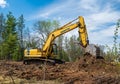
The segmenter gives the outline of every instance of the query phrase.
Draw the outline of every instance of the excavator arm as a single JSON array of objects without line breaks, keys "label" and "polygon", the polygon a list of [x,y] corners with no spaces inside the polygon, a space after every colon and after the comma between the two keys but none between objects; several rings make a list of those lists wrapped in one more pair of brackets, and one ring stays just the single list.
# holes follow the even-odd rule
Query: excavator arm
[{"label": "excavator arm", "polygon": [[[55,30],[49,34],[47,39],[42,49],[43,53],[44,51],[47,57],[49,53],[50,54],[51,45],[55,38],[59,37],[59,36],[72,30],[76,28],[80,28],[78,30],[81,44],[81,46],[86,47],[88,44],[88,36],[85,23],[84,20],[85,19],[81,16],[78,17],[78,18],[68,23],[60,28]],[[75,22],[76,21],[78,22]]]}]

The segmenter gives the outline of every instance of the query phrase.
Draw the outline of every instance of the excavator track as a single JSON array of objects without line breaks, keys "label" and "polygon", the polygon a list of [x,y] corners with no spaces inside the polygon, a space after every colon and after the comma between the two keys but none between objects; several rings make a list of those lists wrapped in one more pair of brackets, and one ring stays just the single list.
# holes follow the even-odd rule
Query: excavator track
[{"label": "excavator track", "polygon": [[27,65],[30,64],[42,64],[47,63],[49,65],[62,64],[66,62],[63,61],[58,59],[54,59],[48,58],[50,59],[42,58],[38,58],[34,59],[30,58],[31,59],[25,59],[23,62],[23,64]]}]

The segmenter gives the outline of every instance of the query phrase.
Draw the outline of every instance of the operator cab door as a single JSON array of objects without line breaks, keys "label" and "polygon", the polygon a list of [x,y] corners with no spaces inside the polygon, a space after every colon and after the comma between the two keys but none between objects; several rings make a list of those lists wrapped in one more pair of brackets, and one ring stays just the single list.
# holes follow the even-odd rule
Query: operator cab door
[{"label": "operator cab door", "polygon": [[52,52],[54,55],[58,55],[57,49],[57,45],[56,44],[52,44]]}]

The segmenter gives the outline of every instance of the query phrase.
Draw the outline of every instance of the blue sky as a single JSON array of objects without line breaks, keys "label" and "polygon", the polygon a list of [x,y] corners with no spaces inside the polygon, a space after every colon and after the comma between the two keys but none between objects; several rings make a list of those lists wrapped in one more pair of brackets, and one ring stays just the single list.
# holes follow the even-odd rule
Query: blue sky
[{"label": "blue sky", "polygon": [[[117,21],[120,17],[120,0],[0,0],[0,12],[7,14],[9,10],[10,11],[17,17],[18,17],[22,14],[23,14],[26,22],[26,26],[31,27],[35,21],[40,20],[44,20],[48,19],[53,20],[59,20],[61,24],[62,25],[78,17],[79,16],[83,16],[85,19],[86,24],[89,36],[89,39],[91,43],[100,44],[109,44],[109,45],[113,44],[113,38],[115,27],[115,25]],[[76,34],[76,31],[72,31],[70,34],[72,33]],[[120,29],[119,31],[119,38],[120,36]],[[117,40],[120,42],[120,39]]]}]

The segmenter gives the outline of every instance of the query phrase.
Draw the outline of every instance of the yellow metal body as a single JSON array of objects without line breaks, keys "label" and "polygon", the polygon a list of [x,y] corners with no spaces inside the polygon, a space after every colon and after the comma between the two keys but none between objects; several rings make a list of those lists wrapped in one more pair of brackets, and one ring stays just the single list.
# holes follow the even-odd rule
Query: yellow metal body
[{"label": "yellow metal body", "polygon": [[27,57],[25,58],[29,57],[33,58],[42,57],[48,58],[49,57],[54,58],[55,55],[53,54],[52,49],[52,44],[56,37],[58,37],[63,34],[68,32],[76,28],[78,28],[79,35],[81,42],[81,46],[86,47],[88,44],[88,36],[85,23],[84,20],[85,19],[81,16],[78,17],[78,18],[66,24],[58,29],[55,30],[51,32],[48,36],[46,41],[41,50],[39,49],[33,49],[27,50],[27,48],[24,52],[24,57]]}]

